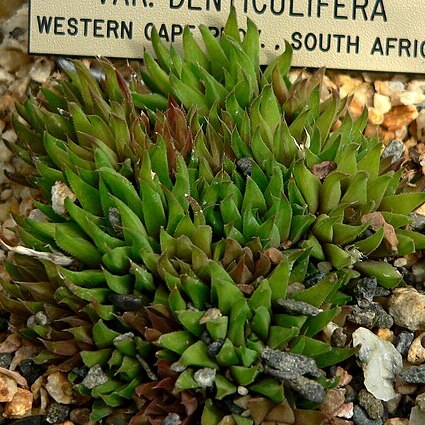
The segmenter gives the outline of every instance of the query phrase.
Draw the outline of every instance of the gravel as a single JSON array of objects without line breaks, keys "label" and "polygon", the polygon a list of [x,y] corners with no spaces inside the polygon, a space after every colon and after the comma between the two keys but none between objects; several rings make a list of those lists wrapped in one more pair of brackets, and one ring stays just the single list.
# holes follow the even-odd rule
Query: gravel
[{"label": "gravel", "polygon": [[373,395],[366,390],[362,389],[359,393],[359,404],[365,411],[370,419],[381,419],[384,414],[384,407],[382,402],[374,397]]},{"label": "gravel", "polygon": [[322,310],[305,302],[288,299],[286,300],[279,299],[277,303],[281,306],[285,313],[289,314],[298,315],[315,316],[319,314]]},{"label": "gravel", "polygon": [[92,389],[107,382],[108,382],[109,379],[107,375],[103,372],[102,368],[98,365],[94,365],[89,371],[85,377],[82,382],[82,386],[83,385],[89,389]]},{"label": "gravel", "polygon": [[414,384],[425,384],[425,364],[418,366],[413,366],[402,370],[399,375],[400,378],[407,383]]},{"label": "gravel", "polygon": [[47,410],[46,418],[46,422],[50,424],[55,424],[63,422],[69,417],[70,410],[70,406],[63,404],[62,404],[55,402],[51,402]]},{"label": "gravel", "polygon": [[406,357],[410,346],[412,344],[414,337],[414,333],[405,331],[404,331],[398,335],[395,346],[397,350],[401,353],[403,357]]},{"label": "gravel", "polygon": [[274,370],[278,372],[280,377],[288,379],[306,374],[316,378],[321,376],[321,371],[317,366],[314,359],[300,354],[296,354],[274,350],[267,347],[261,352],[261,357],[270,370]]},{"label": "gravel", "polygon": [[45,365],[35,363],[33,359],[25,359],[20,362],[19,366],[19,370],[22,376],[26,378],[28,385],[32,385],[47,369]]},{"label": "gravel", "polygon": [[143,307],[143,302],[141,298],[137,296],[133,295],[117,294],[110,294],[109,299],[115,307],[122,311],[134,311],[139,309]]},{"label": "gravel", "polygon": [[370,419],[365,412],[360,406],[356,405],[354,406],[353,419],[355,425],[383,425],[383,423],[382,419]]}]

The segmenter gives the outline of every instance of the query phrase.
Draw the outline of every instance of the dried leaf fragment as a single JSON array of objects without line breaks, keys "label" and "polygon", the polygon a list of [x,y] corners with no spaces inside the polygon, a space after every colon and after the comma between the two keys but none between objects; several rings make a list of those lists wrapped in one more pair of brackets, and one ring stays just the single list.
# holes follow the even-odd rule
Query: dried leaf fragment
[{"label": "dried leaf fragment", "polygon": [[397,253],[397,248],[399,243],[394,227],[390,224],[386,222],[381,212],[373,212],[363,216],[361,219],[362,224],[369,223],[372,229],[376,231],[381,228],[385,229],[384,230],[384,239],[389,247],[393,253]]}]

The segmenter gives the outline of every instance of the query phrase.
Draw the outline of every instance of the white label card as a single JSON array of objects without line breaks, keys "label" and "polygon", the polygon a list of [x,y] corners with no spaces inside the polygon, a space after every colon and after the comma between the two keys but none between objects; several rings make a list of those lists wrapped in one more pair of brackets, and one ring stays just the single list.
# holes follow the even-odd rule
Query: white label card
[{"label": "white label card", "polygon": [[30,0],[30,53],[72,56],[99,56],[121,58],[142,58],[144,49],[150,49],[151,30],[155,26],[164,41],[180,46],[184,26],[189,25],[196,37],[202,40],[197,25],[206,24],[217,35],[221,33],[233,1],[237,10],[241,33],[246,26],[246,17],[250,17],[257,25],[261,32],[261,59],[265,64],[275,55],[283,52],[286,39],[292,45],[294,52],[294,66],[362,70],[414,73],[425,73],[425,0],[411,0],[403,2],[399,0]]}]

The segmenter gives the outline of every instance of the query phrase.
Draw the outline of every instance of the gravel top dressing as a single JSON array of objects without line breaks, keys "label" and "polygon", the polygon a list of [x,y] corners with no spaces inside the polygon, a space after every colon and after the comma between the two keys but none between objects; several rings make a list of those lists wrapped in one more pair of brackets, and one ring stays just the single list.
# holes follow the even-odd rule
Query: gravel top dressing
[{"label": "gravel top dressing", "polygon": [[0,1],[0,356],[0,425],[173,424],[232,425],[282,424],[303,425],[425,425],[425,80],[423,76],[377,73],[290,69],[290,54],[284,54],[267,68],[258,66],[258,32],[252,23],[245,39],[240,40],[232,12],[221,40],[204,32],[205,53],[187,32],[182,56],[152,35],[156,56],[146,53],[144,61],[71,60],[28,55],[28,4],[21,0]]}]

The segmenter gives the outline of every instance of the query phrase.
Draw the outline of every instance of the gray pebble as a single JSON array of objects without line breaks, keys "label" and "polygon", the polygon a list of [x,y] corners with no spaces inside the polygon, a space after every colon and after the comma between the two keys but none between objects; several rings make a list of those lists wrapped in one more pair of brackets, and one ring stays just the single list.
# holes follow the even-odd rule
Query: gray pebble
[{"label": "gray pebble", "polygon": [[362,389],[359,394],[359,403],[361,407],[365,410],[370,419],[381,419],[384,415],[384,408],[383,403],[366,390]]},{"label": "gray pebble", "polygon": [[393,157],[391,163],[394,163],[401,159],[404,155],[404,143],[396,139],[393,139],[386,147],[382,154],[382,158]]},{"label": "gray pebble", "polygon": [[359,280],[354,288],[354,294],[357,300],[358,299],[364,298],[369,301],[373,301],[377,287],[378,287],[377,280],[375,277],[369,277],[367,278],[363,278]]},{"label": "gray pebble", "polygon": [[324,403],[326,393],[322,385],[317,382],[302,376],[298,376],[298,377],[285,381],[285,385],[286,384],[301,395],[307,400],[317,403]]},{"label": "gray pebble", "polygon": [[89,371],[86,376],[82,382],[82,386],[83,385],[89,389],[92,389],[107,382],[108,380],[108,376],[103,372],[102,368],[98,365],[94,365]]},{"label": "gray pebble", "polygon": [[238,168],[242,175],[246,177],[251,175],[252,171],[252,159],[248,157],[247,157],[239,159],[236,164]]},{"label": "gray pebble", "polygon": [[311,276],[304,280],[304,284],[307,288],[311,287],[315,285],[324,279],[326,273],[322,272],[320,272]]},{"label": "gray pebble", "polygon": [[425,364],[423,364],[419,366],[413,366],[402,370],[399,375],[400,378],[407,383],[414,384],[425,384]]},{"label": "gray pebble", "polygon": [[425,228],[425,216],[415,213],[411,213],[410,216],[413,220],[413,222],[409,225],[411,226],[413,230],[420,231],[424,230]]},{"label": "gray pebble", "polygon": [[266,346],[261,353],[261,357],[267,365],[269,370],[274,372],[276,377],[283,379],[290,379],[307,374],[313,377],[320,377],[322,373],[320,369],[317,366],[313,358],[300,354],[295,354],[278,350],[273,350]]},{"label": "gray pebble", "polygon": [[384,310],[380,304],[373,302],[364,301],[362,304],[362,307],[358,306],[354,306],[347,318],[350,322],[357,324],[366,328],[371,329],[374,327],[385,328],[391,328],[393,325],[393,318]]},{"label": "gray pebble", "polygon": [[414,337],[414,333],[410,332],[402,332],[397,336],[396,348],[402,355],[403,357],[407,356],[407,355],[409,348],[413,341]]},{"label": "gray pebble", "polygon": [[122,228],[121,217],[120,213],[118,209],[114,207],[110,207],[108,213],[108,219],[113,229],[119,236],[123,236],[123,232]]},{"label": "gray pebble", "polygon": [[383,421],[380,419],[370,419],[365,412],[360,406],[356,405],[354,407],[353,416],[353,420],[355,424],[356,425],[382,425]]},{"label": "gray pebble", "polygon": [[46,422],[53,424],[63,422],[68,418],[70,411],[70,406],[63,404],[58,403],[56,402],[52,402],[47,409]]},{"label": "gray pebble", "polygon": [[2,368],[8,369],[12,361],[13,357],[14,356],[10,353],[0,353],[0,367],[4,367]]},{"label": "gray pebble", "polygon": [[165,419],[163,420],[162,425],[179,425],[181,424],[181,420],[179,415],[175,413],[169,413]]},{"label": "gray pebble", "polygon": [[282,307],[285,312],[289,314],[296,315],[315,316],[319,314],[322,310],[305,302],[288,299],[287,300],[279,299],[278,304]]},{"label": "gray pebble", "polygon": [[123,311],[134,311],[140,309],[143,305],[143,300],[139,296],[123,294],[110,294],[109,299],[115,307]]},{"label": "gray pebble", "polygon": [[339,347],[343,347],[346,345],[347,341],[347,336],[342,327],[339,327],[335,329],[336,330],[332,333],[331,340],[331,344],[334,346]]}]

